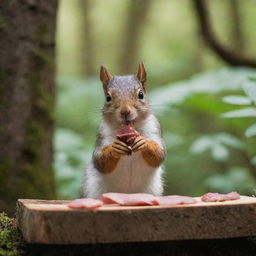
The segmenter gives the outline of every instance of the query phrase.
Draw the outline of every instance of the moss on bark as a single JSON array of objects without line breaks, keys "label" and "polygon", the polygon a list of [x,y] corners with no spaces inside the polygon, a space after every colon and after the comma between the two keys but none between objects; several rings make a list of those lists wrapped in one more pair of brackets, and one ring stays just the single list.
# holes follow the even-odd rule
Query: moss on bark
[{"label": "moss on bark", "polygon": [[3,16],[1,14],[0,17],[0,29],[4,28],[5,24],[5,21]]},{"label": "moss on bark", "polygon": [[4,213],[0,213],[0,256],[19,256],[24,254],[23,247],[24,249],[24,243],[20,234],[15,226],[14,219],[8,218]]}]

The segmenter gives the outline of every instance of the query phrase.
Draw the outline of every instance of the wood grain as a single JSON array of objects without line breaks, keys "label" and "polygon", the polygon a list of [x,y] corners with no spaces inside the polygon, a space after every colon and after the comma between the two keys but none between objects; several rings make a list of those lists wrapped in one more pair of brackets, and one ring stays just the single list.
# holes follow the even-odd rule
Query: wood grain
[{"label": "wood grain", "polygon": [[22,199],[18,200],[17,207],[17,223],[26,241],[30,243],[57,244],[77,244],[100,243],[138,242],[151,241],[185,240],[190,239],[209,239],[228,238],[252,236],[256,236],[256,198],[243,196],[239,200],[216,203],[205,203],[201,202],[193,205],[173,206],[153,206],[119,207],[116,206],[102,207],[96,210],[87,210],[69,209],[66,204],[70,201],[54,201]]}]

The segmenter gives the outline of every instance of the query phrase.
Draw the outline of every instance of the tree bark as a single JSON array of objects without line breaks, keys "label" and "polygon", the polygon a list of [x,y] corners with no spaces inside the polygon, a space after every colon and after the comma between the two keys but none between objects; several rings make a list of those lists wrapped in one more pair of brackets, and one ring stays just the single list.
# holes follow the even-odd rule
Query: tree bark
[{"label": "tree bark", "polygon": [[138,62],[142,60],[137,60],[140,47],[140,37],[141,33],[146,21],[147,15],[150,9],[152,2],[151,0],[133,0],[129,2],[129,6],[127,20],[125,24],[124,32],[122,38],[123,40],[121,44],[120,65],[120,72],[124,74],[129,73],[134,73],[136,69],[133,69],[138,66]]},{"label": "tree bark", "polygon": [[89,0],[80,0],[81,2],[81,8],[82,16],[81,14],[82,20],[82,27],[83,31],[82,32],[83,36],[83,40],[81,52],[82,56],[82,61],[83,73],[87,76],[91,76],[95,75],[94,62],[95,58],[94,57],[94,47],[92,33],[92,25],[90,17],[90,14],[92,2]]},{"label": "tree bark", "polygon": [[203,39],[208,47],[212,49],[219,57],[227,63],[232,66],[241,66],[256,67],[256,60],[246,56],[244,56],[239,52],[235,50],[232,50],[232,47],[227,47],[222,44],[217,38],[213,31],[209,16],[208,10],[206,4],[206,0],[192,0],[195,10],[201,32]]},{"label": "tree bark", "polygon": [[52,166],[52,138],[54,126],[54,107],[55,95],[54,72],[55,34],[57,0],[46,1],[42,0],[27,0],[13,1],[3,0],[0,5],[0,77],[0,211],[14,213],[16,198],[55,198],[54,178]]}]

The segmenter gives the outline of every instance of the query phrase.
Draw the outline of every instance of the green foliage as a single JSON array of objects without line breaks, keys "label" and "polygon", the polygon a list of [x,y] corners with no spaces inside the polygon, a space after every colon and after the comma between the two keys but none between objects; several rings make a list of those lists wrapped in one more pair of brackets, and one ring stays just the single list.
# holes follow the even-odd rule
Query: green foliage
[{"label": "green foliage", "polygon": [[169,149],[174,148],[183,144],[184,143],[184,139],[181,135],[173,133],[165,133],[164,135],[164,139],[166,147]]},{"label": "green foliage", "polygon": [[[210,190],[226,193],[233,190],[241,191],[239,193],[251,194],[256,187],[255,172],[255,168],[251,167],[251,170],[244,167],[232,167],[224,173],[214,174],[207,178],[205,184]],[[229,134],[222,134],[219,138],[219,134],[215,134],[210,136],[202,136],[193,143],[191,149],[192,153],[201,153],[207,150],[211,150],[212,158],[218,161],[227,161],[229,154],[228,148],[224,146],[224,145],[243,150],[245,155],[250,155],[250,152],[247,152],[248,149],[242,141]],[[254,80],[248,79],[243,82],[242,87],[244,91],[247,95],[245,96],[227,96],[223,98],[223,102],[234,105],[252,105],[252,107],[248,107],[224,113],[221,116],[225,118],[233,118],[256,117],[256,109],[255,105],[256,93],[256,84]],[[256,135],[256,124],[252,125],[246,129],[245,134],[248,137],[252,137]],[[256,165],[255,157],[251,159],[251,164]]]},{"label": "green foliage", "polygon": [[231,191],[238,191],[243,194],[245,194],[252,195],[256,193],[255,189],[256,185],[256,181],[255,179],[250,173],[248,169],[243,167],[231,167],[227,172],[220,174],[214,174],[207,178],[205,182],[206,187],[211,191],[214,191],[222,193],[227,193]]},{"label": "green foliage", "polygon": [[245,82],[243,83],[242,87],[244,91],[251,100],[252,104],[255,105],[256,105],[256,77],[249,77],[249,79]]},{"label": "green foliage", "polygon": [[[252,105],[252,107],[248,107],[233,111],[222,114],[222,117],[227,118],[231,118],[252,117],[256,117],[256,78],[250,78],[242,84],[242,87],[247,96],[239,96],[225,97],[224,100],[227,103],[239,105]],[[247,130],[246,128],[245,134],[247,137],[251,137],[256,135],[256,124],[251,125]],[[245,104],[240,104],[242,100]],[[229,100],[226,99],[228,98]]]},{"label": "green foliage", "polygon": [[57,100],[57,128],[55,132],[54,143],[55,158],[54,165],[58,196],[60,198],[74,198],[79,196],[83,180],[83,175],[86,165],[90,161],[96,137],[97,129],[99,124],[101,113],[100,109],[102,104],[103,94],[100,82],[95,79],[90,79],[86,80],[81,78],[73,78],[67,77],[58,79],[59,96]]},{"label": "green foliage", "polygon": [[[197,89],[193,94],[193,90],[184,83],[182,91],[178,86],[170,87],[165,91],[167,100],[168,90],[171,97],[170,106],[176,107],[171,114],[167,110],[162,108],[159,112],[165,112],[160,117],[163,123],[166,116],[172,115],[171,119],[167,127],[174,127],[176,123],[175,114],[180,115],[189,115],[190,119],[186,118],[184,121],[185,126],[179,126],[177,131],[178,135],[186,128],[186,132],[182,136],[183,141],[187,141],[198,133],[197,138],[190,147],[191,153],[197,155],[197,159],[194,165],[193,174],[198,176],[198,184],[200,184],[200,179],[205,186],[205,190],[210,188],[204,181],[209,179],[217,173],[223,172],[233,165],[238,163],[246,165],[251,164],[243,160],[245,155],[250,155],[255,153],[254,146],[250,152],[247,141],[242,140],[244,130],[250,121],[220,119],[219,115],[225,111],[233,109],[220,101],[220,96],[229,92],[240,92],[242,83],[247,82],[249,73],[245,72],[244,75],[240,74],[240,79],[235,81],[227,77],[217,92],[211,90],[213,86],[209,77],[209,82],[204,84],[205,88],[201,89],[201,85],[200,81],[202,77],[207,77],[207,74],[198,75],[199,81],[195,79],[193,83]],[[228,103],[241,105],[242,104],[251,104],[251,100],[246,96],[240,96],[232,97],[226,96],[224,101]],[[229,182],[235,186],[228,186],[227,192],[231,187],[242,193],[250,193],[249,189],[244,189],[243,185],[240,186],[236,185],[235,180],[231,179]],[[206,155],[207,151],[211,152],[212,160],[221,163],[215,165]],[[172,159],[166,164],[171,167],[174,163],[171,153],[168,157]],[[197,175],[200,173],[199,169],[205,167],[205,174]],[[182,161],[189,161],[194,162],[187,155]],[[185,182],[178,179],[176,174],[175,179],[184,186]],[[186,173],[191,183],[191,174],[188,170]],[[253,176],[249,176],[248,180],[253,181],[249,184],[255,184],[253,180]],[[220,77],[221,71],[215,72],[216,77]],[[220,192],[225,180],[224,180],[218,188]],[[217,186],[211,186],[212,190],[217,189]],[[190,94],[186,91],[185,87],[190,90]],[[256,174],[253,168],[249,171]],[[171,179],[168,179],[170,186],[172,183]],[[175,95],[180,90],[181,95]],[[223,82],[219,79],[219,85]],[[252,133],[254,127],[249,131]],[[162,103],[162,94],[160,96]],[[190,122],[193,126],[189,126]],[[176,152],[179,150],[176,147]],[[206,92],[210,87],[210,90]]]},{"label": "green foliage", "polygon": [[242,87],[244,91],[247,96],[231,96],[223,98],[223,101],[227,103],[238,105],[252,105],[252,107],[248,107],[232,111],[222,114],[222,117],[227,118],[231,118],[252,117],[256,117],[256,80],[255,82],[253,78],[247,78],[247,80],[242,83]]},{"label": "green foliage", "polygon": [[[221,97],[240,93],[242,84],[255,72],[251,69],[237,68],[225,68],[199,74],[186,81],[171,84],[151,90],[149,94],[150,102],[154,111],[159,119],[162,127],[168,153],[165,163],[166,193],[171,194],[183,194],[197,196],[207,191],[210,187],[204,182],[213,175],[226,173],[233,166],[249,166],[243,155],[255,155],[255,148],[252,142],[244,140],[244,132],[251,123],[251,119],[232,119],[220,118],[221,113],[230,111],[234,109],[234,105],[221,101]],[[101,116],[101,110],[103,98],[102,86],[98,79],[66,78],[58,78],[59,94],[57,104],[57,126],[54,143],[55,147],[55,158],[54,167],[59,198],[73,198],[79,196],[83,180],[83,175],[86,165],[90,161],[96,137],[97,129]],[[209,157],[209,152],[214,157]],[[245,105],[237,105],[240,107]]]},{"label": "green foliage", "polygon": [[218,134],[208,135],[204,135],[195,140],[191,147],[191,152],[194,154],[200,154],[206,151],[210,150],[212,158],[217,161],[224,161],[228,159],[229,155],[229,151],[228,147],[236,148],[239,149],[243,149],[244,145],[242,141],[231,135],[226,133],[216,133]]},{"label": "green foliage", "polygon": [[79,197],[79,191],[82,184],[83,178],[83,174],[86,164],[90,159],[91,155],[91,151],[86,148],[84,141],[81,135],[78,134],[69,129],[59,128],[56,131],[54,140],[55,150],[55,162],[54,167],[56,171],[55,175],[57,183],[58,196],[61,198],[74,198]]},{"label": "green foliage", "polygon": [[256,117],[256,109],[252,107],[248,108],[246,108],[233,111],[232,111],[222,114],[222,117],[227,118],[236,118],[247,117],[245,118],[250,117]]},{"label": "green foliage", "polygon": [[245,96],[239,96],[235,95],[233,96],[227,96],[223,98],[223,102],[236,105],[250,105],[251,103],[251,102],[249,98]]},{"label": "green foliage", "polygon": [[57,99],[57,126],[72,129],[83,134],[86,132],[86,139],[91,139],[89,134],[95,131],[99,123],[101,115],[101,109],[103,102],[103,95],[102,86],[99,80],[93,79],[87,79],[71,77],[64,77],[58,79],[58,83],[59,95]]},{"label": "green foliage", "polygon": [[18,256],[23,255],[22,246],[23,248],[23,241],[21,237],[14,224],[14,219],[8,218],[4,213],[0,213],[0,256]]},{"label": "green foliage", "polygon": [[210,71],[195,75],[189,80],[168,84],[166,86],[156,89],[152,93],[151,91],[150,99],[153,106],[161,104],[162,108],[159,109],[158,112],[163,112],[166,108],[175,104],[179,104],[183,102],[194,94],[204,94],[202,93],[213,95],[219,94],[223,92],[236,91],[240,89],[243,82],[247,80],[250,75],[254,74],[254,70],[242,68],[230,69],[232,68],[222,68],[222,69]]},{"label": "green foliage", "polygon": [[245,134],[247,137],[251,137],[256,136],[256,124],[251,125],[249,128],[246,129]]}]

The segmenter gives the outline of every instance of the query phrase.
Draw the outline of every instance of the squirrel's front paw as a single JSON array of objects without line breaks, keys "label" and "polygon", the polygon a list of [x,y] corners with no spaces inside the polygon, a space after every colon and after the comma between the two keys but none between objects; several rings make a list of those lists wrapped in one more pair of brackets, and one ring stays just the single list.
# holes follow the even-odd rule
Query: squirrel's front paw
[{"label": "squirrel's front paw", "polygon": [[121,157],[123,155],[130,155],[131,153],[131,148],[128,146],[123,142],[119,140],[115,140],[112,145],[113,152],[116,157]]},{"label": "squirrel's front paw", "polygon": [[142,150],[147,144],[147,140],[148,141],[145,137],[141,136],[138,136],[135,140],[132,146],[132,151],[135,152]]}]

